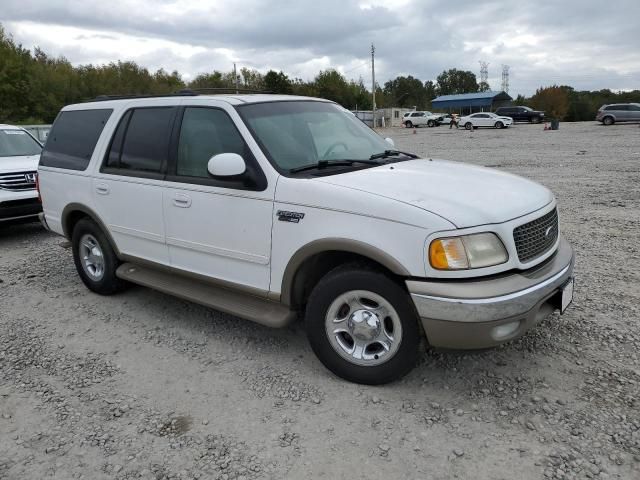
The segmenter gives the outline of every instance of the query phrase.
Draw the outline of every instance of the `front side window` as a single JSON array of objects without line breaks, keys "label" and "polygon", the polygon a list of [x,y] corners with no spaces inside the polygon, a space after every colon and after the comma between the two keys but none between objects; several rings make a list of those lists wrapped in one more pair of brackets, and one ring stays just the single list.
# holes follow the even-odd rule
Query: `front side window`
[{"label": "front side window", "polygon": [[222,110],[210,108],[189,107],[185,109],[182,121],[178,147],[176,170],[177,176],[184,176],[206,178],[210,177],[207,167],[209,159],[215,155],[223,153],[235,153],[247,158],[248,154],[246,145],[230,117]]},{"label": "front side window", "polygon": [[335,104],[327,102],[309,101],[284,101],[241,105],[236,108],[254,136],[276,168],[287,171],[323,161],[329,162],[342,160],[367,161],[371,156],[383,153],[392,147],[386,141],[354,116]]},{"label": "front side window", "polygon": [[123,116],[113,137],[106,161],[106,166],[123,170],[129,170],[148,173],[159,173],[167,160],[169,141],[173,119],[176,111],[176,107],[151,107],[130,110]]},{"label": "front side window", "polygon": [[24,156],[39,155],[42,149],[40,144],[24,130],[14,129],[5,129],[0,131],[0,157]]}]

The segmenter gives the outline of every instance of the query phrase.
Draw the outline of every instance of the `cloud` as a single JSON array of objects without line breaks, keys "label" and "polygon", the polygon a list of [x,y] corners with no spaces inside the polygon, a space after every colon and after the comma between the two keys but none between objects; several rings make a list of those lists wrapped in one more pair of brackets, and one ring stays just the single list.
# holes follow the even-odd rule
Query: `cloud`
[{"label": "cloud", "polygon": [[638,89],[637,80],[640,76],[640,36],[636,33],[640,3],[634,0],[616,0],[606,3],[598,2],[541,0],[532,2],[458,0],[451,2],[436,0],[302,0],[260,1],[256,0],[212,1],[126,0],[70,2],[59,0],[3,0],[2,19],[6,29],[26,47],[39,46],[51,54],[66,56],[73,64],[134,60],[151,69],[179,70],[188,80],[199,73],[215,69],[229,71],[233,62],[263,71],[280,68],[291,76],[310,79],[322,68],[337,68],[351,78],[361,77],[370,83],[369,51],[372,41],[376,46],[376,77],[380,83],[399,75],[410,74],[424,81],[435,78],[442,70],[455,67],[479,72],[479,59],[489,62],[490,84],[499,89],[501,64],[511,65],[510,92],[530,94],[541,85],[568,84],[581,89]]}]

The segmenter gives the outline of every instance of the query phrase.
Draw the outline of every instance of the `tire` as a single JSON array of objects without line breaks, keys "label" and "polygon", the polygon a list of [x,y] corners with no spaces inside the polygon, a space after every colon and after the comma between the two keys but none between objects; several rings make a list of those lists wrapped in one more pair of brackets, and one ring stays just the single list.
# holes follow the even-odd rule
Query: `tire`
[{"label": "tire", "polygon": [[435,126],[435,122],[432,120],[428,120],[427,125],[430,129],[431,128]]},{"label": "tire", "polygon": [[536,117],[534,121],[535,124],[540,124],[542,122],[542,118],[540,117]]},{"label": "tire", "polygon": [[[400,285],[383,273],[359,264],[348,264],[336,268],[324,276],[312,291],[307,303],[305,318],[307,334],[312,349],[324,366],[341,378],[356,383],[372,385],[384,384],[399,379],[413,368],[418,358],[421,336],[416,310],[408,294]],[[378,318],[381,311],[385,319]],[[387,345],[378,343],[378,338]]]},{"label": "tire", "polygon": [[504,128],[504,126],[503,122],[499,121],[497,121],[494,126],[496,129],[500,129]]},{"label": "tire", "polygon": [[474,128],[472,123],[471,122],[467,122],[465,125],[465,129],[468,130],[472,130]]},{"label": "tire", "polygon": [[72,233],[72,247],[74,262],[78,273],[84,284],[93,292],[103,295],[112,295],[126,288],[128,283],[116,277],[115,273],[120,263],[110,243],[101,228],[92,220],[88,218],[83,218],[77,222]]},{"label": "tire", "polygon": [[412,122],[410,121],[406,121],[405,124],[406,128],[412,128],[413,126]]},{"label": "tire", "polygon": [[610,116],[605,116],[602,121],[604,125],[609,126],[614,124],[615,122],[614,118]]}]

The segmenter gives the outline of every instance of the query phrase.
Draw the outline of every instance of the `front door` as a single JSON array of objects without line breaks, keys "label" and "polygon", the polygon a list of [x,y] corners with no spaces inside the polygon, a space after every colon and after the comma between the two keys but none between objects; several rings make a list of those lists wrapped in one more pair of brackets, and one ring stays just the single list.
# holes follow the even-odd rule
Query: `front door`
[{"label": "front door", "polygon": [[[266,295],[269,288],[274,185],[268,185],[258,164],[228,113],[222,108],[198,106],[187,106],[178,114],[180,127],[176,140],[176,147],[171,158],[164,195],[164,208],[166,223],[166,238],[172,265],[178,269],[248,287],[256,293]],[[237,177],[212,177],[208,172],[207,165],[210,158],[219,153],[236,153],[242,156],[247,164],[247,175]]]}]

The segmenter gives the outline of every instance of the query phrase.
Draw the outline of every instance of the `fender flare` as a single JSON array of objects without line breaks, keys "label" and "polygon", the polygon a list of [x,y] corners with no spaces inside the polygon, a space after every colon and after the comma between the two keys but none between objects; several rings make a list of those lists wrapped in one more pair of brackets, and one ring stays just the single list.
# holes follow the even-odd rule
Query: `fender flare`
[{"label": "fender flare", "polygon": [[290,259],[284,271],[281,288],[280,301],[286,305],[291,305],[295,277],[301,265],[308,259],[317,254],[332,251],[345,252],[357,254],[367,258],[380,264],[396,275],[404,277],[411,277],[410,272],[398,261],[386,252],[377,247],[361,241],[345,238],[327,238],[313,241],[303,246],[296,251]]},{"label": "fender flare", "polygon": [[75,203],[69,203],[63,210],[61,217],[61,222],[64,235],[67,239],[71,240],[72,235],[72,231],[69,231],[68,224],[68,219],[71,214],[75,212],[81,212],[93,220],[101,229],[107,238],[118,258],[121,258],[121,254],[111,234],[99,217],[93,210],[83,204]]}]

